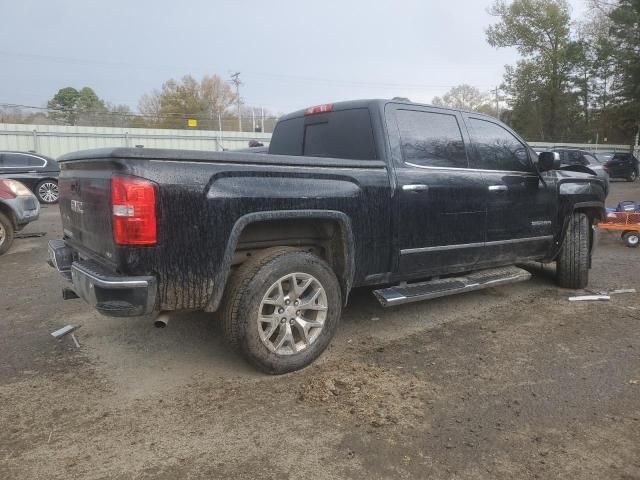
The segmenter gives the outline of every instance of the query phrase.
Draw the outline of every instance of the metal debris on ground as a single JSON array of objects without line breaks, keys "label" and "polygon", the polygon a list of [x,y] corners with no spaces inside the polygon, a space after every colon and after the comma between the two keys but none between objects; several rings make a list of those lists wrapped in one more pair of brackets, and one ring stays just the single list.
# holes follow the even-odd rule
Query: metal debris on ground
[{"label": "metal debris on ground", "polygon": [[77,348],[80,348],[80,345],[74,333],[73,333],[78,327],[70,325],[67,325],[51,333],[53,337],[59,340],[65,336],[69,334]]},{"label": "metal debris on ground", "polygon": [[581,296],[577,296],[569,297],[568,300],[571,301],[606,301],[610,300],[610,296],[608,295],[583,295]]},{"label": "metal debris on ground", "polygon": [[609,295],[615,294],[619,294],[636,293],[636,289],[634,288],[629,288],[627,289],[617,289],[609,292]]},{"label": "metal debris on ground", "polygon": [[19,233],[15,234],[14,238],[18,239],[33,238],[37,238],[42,237],[46,235],[46,232],[36,232],[32,233]]}]

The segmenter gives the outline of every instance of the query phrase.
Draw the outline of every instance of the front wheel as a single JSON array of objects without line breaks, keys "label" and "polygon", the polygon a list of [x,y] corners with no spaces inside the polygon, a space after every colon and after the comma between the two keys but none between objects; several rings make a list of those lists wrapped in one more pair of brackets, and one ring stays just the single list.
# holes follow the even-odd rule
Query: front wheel
[{"label": "front wheel", "polygon": [[0,255],[1,255],[8,251],[12,244],[14,239],[15,230],[13,224],[9,218],[4,214],[0,212]]},{"label": "front wheel", "polygon": [[585,213],[574,213],[571,218],[568,226],[560,253],[556,261],[556,273],[558,285],[565,288],[579,289],[587,287],[588,282],[590,246],[590,237],[589,232],[590,224],[589,219]]},{"label": "front wheel", "polygon": [[260,370],[272,374],[281,374],[301,369],[313,362],[328,346],[337,328],[341,313],[342,300],[339,283],[333,271],[325,261],[306,251],[285,247],[267,249],[241,265],[229,281],[222,310],[223,328],[228,342]]},{"label": "front wheel", "polygon": [[631,182],[635,182],[638,177],[638,173],[636,170],[632,170],[628,177],[627,176],[627,181]]},{"label": "front wheel", "polygon": [[640,232],[636,231],[627,231],[622,234],[622,238],[626,246],[632,248],[637,248],[640,243]]},{"label": "front wheel", "polygon": [[59,196],[58,183],[54,180],[43,180],[36,185],[35,193],[40,203],[47,204],[53,204],[58,202]]}]

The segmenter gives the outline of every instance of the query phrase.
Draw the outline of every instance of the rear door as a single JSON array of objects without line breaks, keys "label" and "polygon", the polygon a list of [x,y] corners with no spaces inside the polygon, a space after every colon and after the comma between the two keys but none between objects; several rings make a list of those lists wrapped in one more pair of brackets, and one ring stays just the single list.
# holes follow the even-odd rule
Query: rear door
[{"label": "rear door", "polygon": [[506,264],[520,260],[539,257],[550,249],[556,220],[557,205],[554,181],[543,182],[534,167],[531,150],[526,144],[504,126],[487,118],[469,114],[465,116],[473,146],[473,153],[470,160],[472,166],[482,172],[485,186],[482,193],[486,201],[487,214],[486,235],[486,243],[481,255],[479,266]]},{"label": "rear door", "polygon": [[32,155],[26,153],[8,152],[3,154],[3,172],[8,176],[23,183],[31,189],[34,189],[39,179],[36,174],[38,167],[43,165],[44,161]]},{"label": "rear door", "polygon": [[485,197],[481,194],[484,187],[481,173],[469,169],[466,146],[468,139],[460,114],[456,111],[400,104],[388,104],[386,110],[391,148],[396,161],[397,193],[396,201],[397,215],[397,244],[399,251],[398,272],[402,275],[428,276],[473,269],[483,247],[485,227]]}]

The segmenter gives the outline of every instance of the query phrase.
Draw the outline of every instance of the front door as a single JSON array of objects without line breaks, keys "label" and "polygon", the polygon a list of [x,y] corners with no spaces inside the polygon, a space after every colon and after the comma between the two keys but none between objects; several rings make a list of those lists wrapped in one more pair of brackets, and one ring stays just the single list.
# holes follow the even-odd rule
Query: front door
[{"label": "front door", "polygon": [[388,125],[397,125],[397,132],[390,132],[391,146],[399,151],[401,158],[396,165],[397,191],[397,243],[399,251],[398,273],[405,277],[431,276],[473,269],[483,247],[485,224],[485,208],[482,193],[484,182],[480,172],[471,171],[468,167],[467,149],[468,137],[460,114],[451,110],[405,105],[395,105],[387,115]]},{"label": "front door", "polygon": [[546,175],[541,178],[534,166],[530,148],[505,127],[485,117],[474,116],[470,114],[465,116],[473,146],[473,152],[470,159],[471,165],[481,170],[484,178],[487,214],[486,243],[479,260],[479,267],[506,264],[544,256],[551,248],[557,215],[556,187],[554,179],[550,176]]}]

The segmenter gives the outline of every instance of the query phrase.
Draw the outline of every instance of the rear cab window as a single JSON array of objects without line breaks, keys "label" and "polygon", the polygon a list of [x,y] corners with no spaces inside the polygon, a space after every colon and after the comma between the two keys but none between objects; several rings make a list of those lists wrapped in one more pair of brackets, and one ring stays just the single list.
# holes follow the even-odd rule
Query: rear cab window
[{"label": "rear cab window", "polygon": [[326,157],[359,160],[375,160],[379,158],[376,151],[370,113],[369,108],[352,108],[291,118],[280,121],[275,128],[269,148],[269,154],[303,156]]}]

